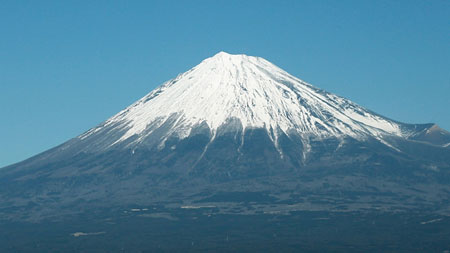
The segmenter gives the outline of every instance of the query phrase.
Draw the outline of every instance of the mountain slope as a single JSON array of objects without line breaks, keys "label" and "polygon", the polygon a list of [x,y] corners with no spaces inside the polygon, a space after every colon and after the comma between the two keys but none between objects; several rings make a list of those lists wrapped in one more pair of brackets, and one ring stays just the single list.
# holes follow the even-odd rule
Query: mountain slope
[{"label": "mountain slope", "polygon": [[389,210],[420,209],[448,211],[450,184],[450,134],[432,124],[406,124],[394,121],[372,112],[346,99],[319,89],[294,77],[262,58],[240,55],[232,55],[221,52],[157,88],[135,103],[89,131],[37,156],[0,170],[0,214],[9,219],[38,219],[68,215],[105,208],[162,204],[169,208],[203,204],[216,206],[224,213],[239,211],[248,214],[267,211],[324,210],[343,210],[378,209]]}]

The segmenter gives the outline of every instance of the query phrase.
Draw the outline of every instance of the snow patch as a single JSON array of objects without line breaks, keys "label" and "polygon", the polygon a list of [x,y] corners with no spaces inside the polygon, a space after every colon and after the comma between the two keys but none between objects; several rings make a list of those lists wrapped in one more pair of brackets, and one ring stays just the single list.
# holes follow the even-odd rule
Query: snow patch
[{"label": "snow patch", "polygon": [[89,233],[81,232],[77,232],[70,234],[74,237],[86,236],[93,235],[98,235],[107,233],[105,232],[93,232]]},{"label": "snow patch", "polygon": [[444,219],[440,218],[437,218],[439,219],[428,220],[430,221],[424,221],[419,224],[423,224],[422,225],[433,223],[438,222]]}]

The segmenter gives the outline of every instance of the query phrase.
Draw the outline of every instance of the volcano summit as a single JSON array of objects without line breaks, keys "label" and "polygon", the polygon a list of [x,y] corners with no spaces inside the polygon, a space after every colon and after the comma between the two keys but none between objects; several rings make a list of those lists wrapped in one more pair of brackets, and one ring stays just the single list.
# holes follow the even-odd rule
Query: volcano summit
[{"label": "volcano summit", "polygon": [[389,211],[410,210],[432,210],[437,213],[448,213],[450,209],[450,133],[433,124],[406,124],[383,117],[348,100],[315,87],[291,75],[264,59],[245,55],[232,55],[221,52],[163,84],[133,104],[99,125],[61,145],[22,162],[0,169],[0,215],[9,220],[41,220],[50,218],[71,216],[95,210],[121,210],[133,206],[162,206],[167,209],[214,207],[218,214],[240,213],[249,215],[268,212],[287,214],[291,212],[320,210],[333,211],[377,210]]},{"label": "volcano summit", "polygon": [[381,117],[345,99],[318,89],[294,77],[262,58],[243,55],[232,55],[222,52],[205,60],[197,66],[161,86],[101,125],[80,136],[81,140],[92,138],[107,129],[117,133],[116,138],[110,138],[107,142],[95,143],[103,149],[113,148],[124,143],[127,148],[138,147],[149,141],[164,147],[166,140],[172,137],[182,140],[191,136],[192,131],[200,127],[209,132],[211,142],[218,136],[231,132],[240,134],[235,136],[243,141],[246,130],[257,129],[264,130],[277,148],[280,135],[301,137],[308,144],[310,136],[319,139],[334,137],[338,138],[349,137],[363,139],[370,136],[383,142],[383,136],[392,136],[407,137],[414,133],[409,127]]}]

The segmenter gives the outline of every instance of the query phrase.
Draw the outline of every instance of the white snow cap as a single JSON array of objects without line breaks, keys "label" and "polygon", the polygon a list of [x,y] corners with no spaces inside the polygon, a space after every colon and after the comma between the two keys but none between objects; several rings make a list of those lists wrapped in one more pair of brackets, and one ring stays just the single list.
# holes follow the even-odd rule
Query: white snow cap
[{"label": "white snow cap", "polygon": [[232,55],[224,52],[220,52],[212,57],[206,59],[190,70],[163,84],[135,103],[111,118],[103,125],[88,132],[80,137],[84,138],[97,131],[101,128],[113,123],[118,123],[127,130],[116,142],[125,140],[132,136],[138,135],[137,142],[149,134],[149,126],[161,125],[171,116],[176,115],[176,123],[168,134],[175,134],[180,138],[188,137],[193,126],[206,122],[214,136],[220,126],[230,118],[239,119],[244,129],[253,128],[265,128],[271,137],[275,141],[282,132],[288,135],[293,132],[303,135],[313,135],[319,137],[348,135],[356,138],[370,135],[379,138],[384,135],[402,135],[400,125],[395,122],[377,115],[346,99],[319,89],[291,75],[263,58],[244,55]]}]

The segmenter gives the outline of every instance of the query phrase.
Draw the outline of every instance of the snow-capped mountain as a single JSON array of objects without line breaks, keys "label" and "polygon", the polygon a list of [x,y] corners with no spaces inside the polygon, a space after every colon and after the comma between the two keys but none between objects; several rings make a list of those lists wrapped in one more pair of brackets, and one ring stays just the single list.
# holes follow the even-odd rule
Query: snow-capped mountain
[{"label": "snow-capped mountain", "polygon": [[[110,132],[121,132],[113,137],[94,145],[106,149],[125,142],[127,147],[138,146],[148,138],[155,138],[154,133],[158,131],[158,145],[163,146],[168,137],[187,138],[196,127],[205,124],[211,133],[211,140],[225,132],[241,129],[241,136],[248,129],[260,128],[265,129],[277,147],[280,134],[290,135],[295,134],[302,136],[321,138],[350,136],[357,139],[364,139],[370,136],[387,144],[383,137],[388,136],[408,137],[412,133],[406,126],[373,113],[346,99],[319,89],[291,75],[263,58],[244,55],[233,55],[221,52],[203,61],[195,67],[160,86],[138,101],[97,127],[80,136],[80,139],[92,138],[106,129]],[[220,128],[231,121],[236,122],[233,127]],[[161,133],[162,125],[170,125]]]},{"label": "snow-capped mountain", "polygon": [[[448,212],[450,207],[441,203],[450,203],[450,133],[433,124],[405,124],[383,117],[348,100],[315,87],[291,75],[262,58],[243,55],[232,55],[221,52],[163,84],[133,104],[96,127],[52,149],[22,162],[0,169],[0,217],[38,219],[70,213],[131,205],[145,206],[156,203],[175,208],[203,203],[219,207],[221,213],[238,210],[249,214],[266,211],[334,210],[339,202],[339,210],[379,209],[394,210],[428,208]],[[259,196],[253,206],[241,206],[242,196]]]}]

